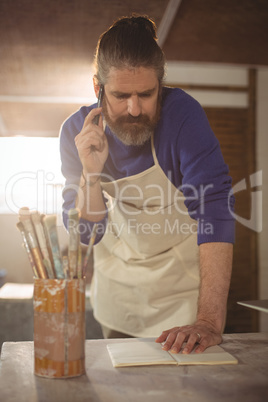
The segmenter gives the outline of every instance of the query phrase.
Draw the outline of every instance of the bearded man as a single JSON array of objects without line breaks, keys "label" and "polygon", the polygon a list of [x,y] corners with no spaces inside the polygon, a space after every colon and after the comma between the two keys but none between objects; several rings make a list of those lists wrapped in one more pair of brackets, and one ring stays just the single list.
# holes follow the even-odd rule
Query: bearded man
[{"label": "bearded man", "polygon": [[[97,46],[94,85],[96,96],[102,91],[102,107],[84,106],[63,123],[61,131],[61,147],[62,171],[66,179],[64,193],[63,217],[64,223],[68,228],[68,209],[78,206],[81,211],[80,227],[82,243],[88,244],[93,225],[99,224],[94,247],[94,271],[91,293],[91,300],[96,320],[102,325],[104,337],[156,337],[156,342],[163,342],[163,348],[176,353],[183,347],[183,353],[190,353],[197,344],[196,352],[202,352],[209,346],[221,343],[226,315],[226,307],[232,267],[232,252],[234,237],[234,222],[231,212],[234,200],[231,194],[231,181],[217,141],[210,127],[205,114],[199,103],[182,90],[164,87],[165,57],[157,42],[155,25],[149,18],[141,16],[120,19],[101,35]],[[95,124],[95,117],[99,115],[99,123]]]}]

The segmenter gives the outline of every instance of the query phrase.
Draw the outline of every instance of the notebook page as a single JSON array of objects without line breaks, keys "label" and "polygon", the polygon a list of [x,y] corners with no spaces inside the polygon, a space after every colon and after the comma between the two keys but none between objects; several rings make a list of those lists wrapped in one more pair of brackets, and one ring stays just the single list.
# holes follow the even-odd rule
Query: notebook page
[{"label": "notebook page", "polygon": [[208,348],[202,353],[196,353],[193,351],[189,354],[183,354],[180,352],[177,354],[172,354],[173,358],[177,361],[179,365],[202,365],[206,364],[208,365],[231,364],[236,364],[238,363],[237,359],[227,352],[221,347],[216,345],[217,346],[212,346]]},{"label": "notebook page", "polygon": [[162,349],[160,344],[153,342],[140,342],[136,342],[116,343],[107,344],[107,348],[114,367],[138,366],[145,365],[155,365],[160,364],[177,365],[177,363],[170,354]]}]

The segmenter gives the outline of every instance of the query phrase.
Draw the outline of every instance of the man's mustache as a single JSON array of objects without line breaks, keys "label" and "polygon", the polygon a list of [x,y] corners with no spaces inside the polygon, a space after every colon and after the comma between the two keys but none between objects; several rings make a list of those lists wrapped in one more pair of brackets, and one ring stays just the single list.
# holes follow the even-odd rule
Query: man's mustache
[{"label": "man's mustache", "polygon": [[142,114],[138,116],[127,115],[125,116],[121,116],[117,118],[117,123],[135,123],[146,124],[150,123],[150,118],[146,115],[142,115]]}]

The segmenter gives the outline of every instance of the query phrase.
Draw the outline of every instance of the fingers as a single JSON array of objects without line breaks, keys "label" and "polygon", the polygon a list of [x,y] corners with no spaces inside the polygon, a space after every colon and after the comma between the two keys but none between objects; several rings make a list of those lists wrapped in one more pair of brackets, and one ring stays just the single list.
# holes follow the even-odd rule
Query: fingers
[{"label": "fingers", "polygon": [[93,119],[92,122],[94,125],[98,125],[99,127],[100,123],[100,119],[102,118],[101,114],[97,114]]},{"label": "fingers", "polygon": [[179,329],[179,327],[175,327],[169,330],[163,331],[161,335],[155,340],[155,342],[160,343],[164,342],[167,338],[167,336],[171,333],[169,332],[174,332]]},{"label": "fingers", "polygon": [[188,344],[188,350],[192,349],[195,344],[195,341],[194,341],[192,336],[190,335],[185,331],[181,328],[169,334],[163,346],[164,351],[165,350],[169,350],[173,353],[178,353],[182,348],[184,343],[188,338],[187,346]]},{"label": "fingers", "polygon": [[[101,137],[102,141],[105,136],[103,129],[103,124],[102,117],[100,113],[102,109],[100,108],[94,108],[96,109],[92,109],[86,117],[84,121],[84,124],[78,138],[83,136],[88,137],[89,134],[93,139],[95,135],[95,141],[97,137],[97,135]],[[99,120],[98,125],[94,124],[95,117],[99,117]]]},{"label": "fingers", "polygon": [[162,349],[167,351],[174,347],[174,346],[178,341],[177,336],[177,332],[171,332],[167,337],[166,341],[165,342],[162,347]]},{"label": "fingers", "polygon": [[75,136],[75,143],[78,153],[81,162],[83,167],[83,171],[89,173],[101,173],[108,156],[108,144],[107,139],[105,133],[103,129],[103,123],[101,115],[99,117],[99,125],[95,125],[93,122],[94,118],[101,112],[102,108],[95,108],[90,111],[86,117],[81,132]]},{"label": "fingers", "polygon": [[[100,113],[102,109],[100,108],[95,108],[90,111],[86,117],[81,131],[75,138],[75,143],[78,150],[79,154],[86,152],[87,156],[90,150],[97,150],[101,152],[104,148],[106,139],[105,134],[103,130],[103,126],[102,117]],[[93,122],[96,116],[99,116],[99,125],[95,125]]]},{"label": "fingers", "polygon": [[102,136],[95,132],[91,132],[90,135],[78,136],[75,139],[75,143],[77,148],[86,149],[91,149],[97,150],[101,152],[105,146],[105,142],[106,138],[104,135]]},{"label": "fingers", "polygon": [[185,354],[191,353],[195,349],[195,353],[202,353],[207,347],[215,345],[221,343],[222,340],[221,335],[212,331],[206,327],[194,326],[186,326],[182,327],[176,327],[170,330],[164,331],[155,341],[163,343],[162,349],[170,352],[175,353],[181,352]]},{"label": "fingers", "polygon": [[199,344],[195,350],[196,353],[202,353],[208,346],[212,346],[210,345],[209,344],[208,338],[205,338],[201,341],[203,342]]},{"label": "fingers", "polygon": [[84,123],[83,127],[90,125],[88,124],[92,124],[96,125],[95,123],[97,116],[99,116],[99,120],[97,125],[100,127],[102,127],[102,117],[101,115],[102,107],[98,107],[100,108],[95,108],[90,111],[86,117],[84,121]]},{"label": "fingers", "polygon": [[191,352],[194,348],[197,343],[201,342],[201,335],[198,333],[193,333],[189,335],[188,340],[182,351],[183,354],[187,354]]}]

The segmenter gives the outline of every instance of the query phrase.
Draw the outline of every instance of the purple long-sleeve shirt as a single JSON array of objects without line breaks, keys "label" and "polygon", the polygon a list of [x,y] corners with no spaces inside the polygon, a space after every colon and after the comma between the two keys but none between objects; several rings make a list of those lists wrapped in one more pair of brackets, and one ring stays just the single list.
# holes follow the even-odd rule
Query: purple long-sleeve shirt
[{"label": "purple long-sleeve shirt", "polygon": [[[182,191],[185,197],[185,204],[191,217],[198,221],[198,244],[209,242],[234,242],[235,233],[235,223],[232,214],[235,199],[231,193],[231,179],[228,175],[228,168],[224,162],[218,141],[211,129],[204,111],[198,102],[182,90],[164,87],[162,93],[162,105],[161,116],[154,135],[154,143],[156,154],[159,164],[171,182]],[[63,192],[63,220],[66,227],[68,226],[67,211],[74,206],[77,193],[74,188],[79,185],[82,167],[74,141],[75,136],[81,131],[85,118],[89,112],[96,104],[88,107],[84,106],[65,121],[61,129],[60,142],[62,165],[62,172],[66,179],[66,186]],[[125,146],[106,125],[105,131],[109,146],[109,155],[104,167],[103,173],[115,180],[140,173],[154,165],[150,141],[141,146]],[[81,234],[81,241],[86,244],[89,240],[93,223],[81,219],[83,230]],[[96,244],[101,239],[106,228],[106,217],[99,223]],[[207,224],[214,228],[212,232],[204,230]],[[102,234],[99,228],[103,227]]]}]

